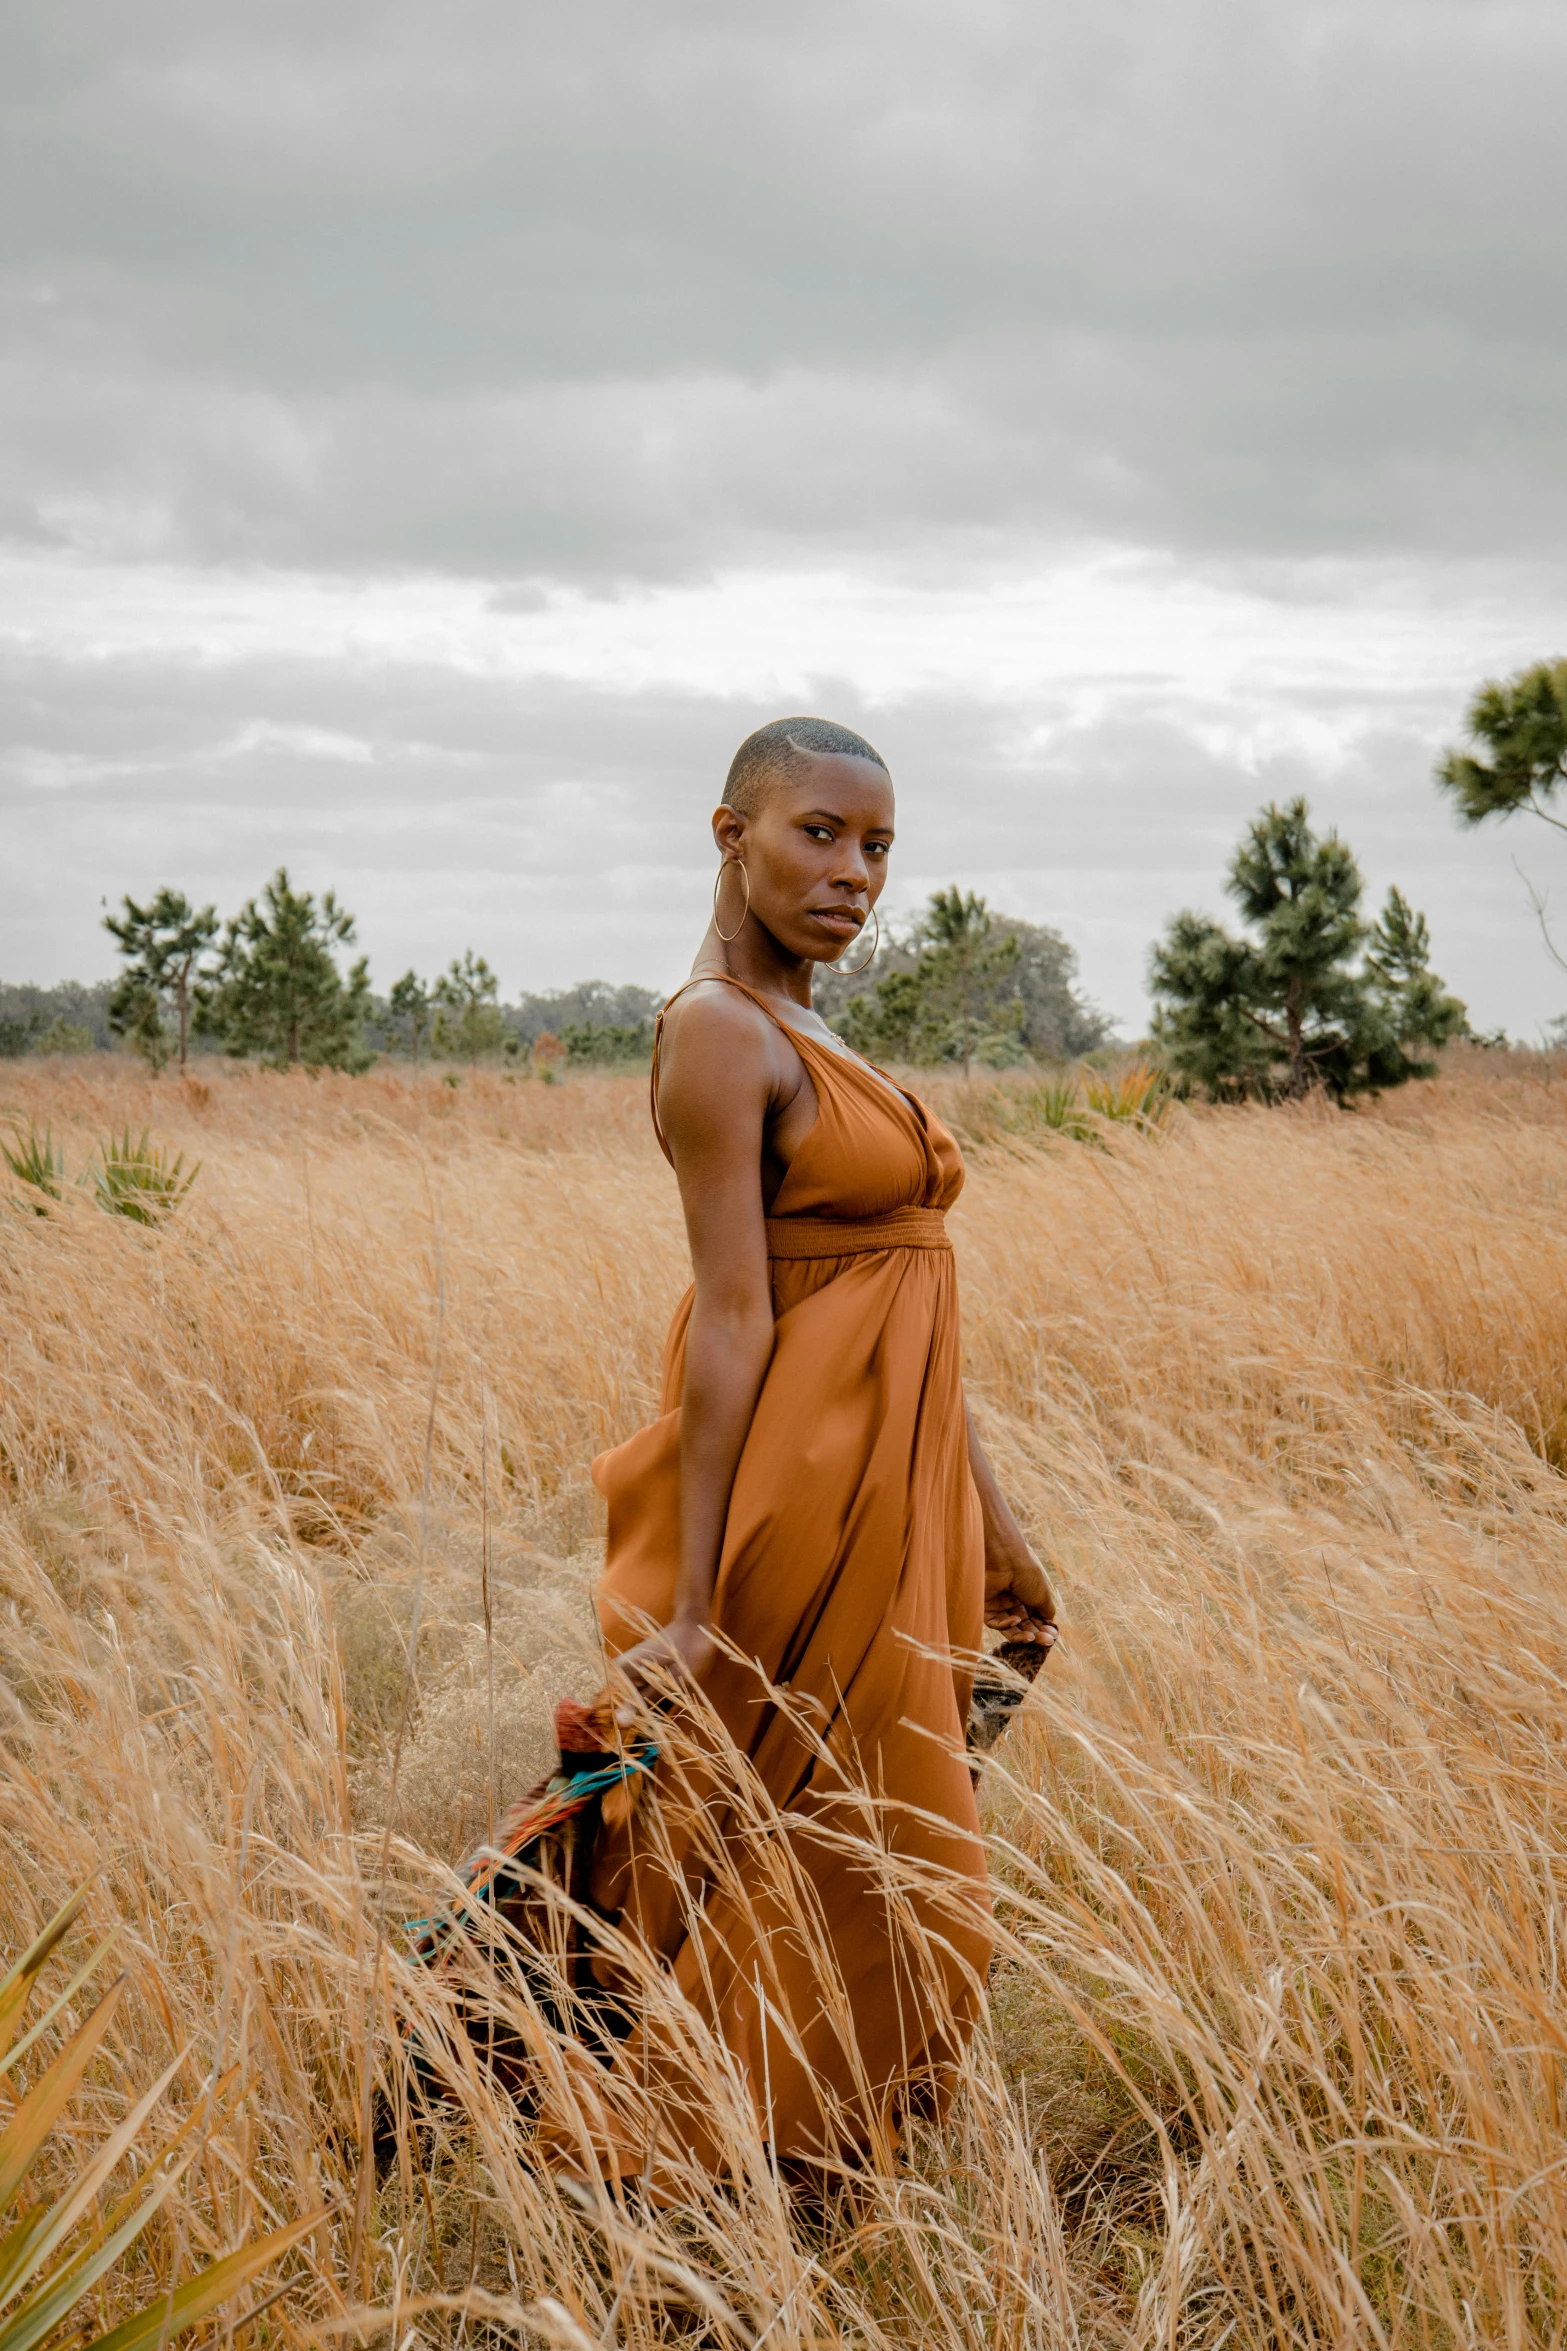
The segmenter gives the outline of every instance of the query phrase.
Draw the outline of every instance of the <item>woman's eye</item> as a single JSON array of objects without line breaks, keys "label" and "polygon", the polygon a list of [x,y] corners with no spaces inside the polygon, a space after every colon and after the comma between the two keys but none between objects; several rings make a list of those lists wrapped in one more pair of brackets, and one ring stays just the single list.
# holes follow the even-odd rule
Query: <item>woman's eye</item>
[{"label": "woman's eye", "polygon": [[807,825],[805,829],[810,837],[816,840],[830,842],[834,837],[829,828],[817,825]]},{"label": "woman's eye", "polygon": [[869,856],[885,858],[888,854],[891,844],[884,842],[870,842],[865,844],[865,853]]}]

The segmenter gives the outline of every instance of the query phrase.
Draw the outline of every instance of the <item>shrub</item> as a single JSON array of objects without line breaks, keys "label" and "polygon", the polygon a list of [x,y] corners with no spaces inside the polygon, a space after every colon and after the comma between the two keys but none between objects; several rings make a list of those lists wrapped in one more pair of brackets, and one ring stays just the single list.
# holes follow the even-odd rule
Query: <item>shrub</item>
[{"label": "shrub", "polygon": [[152,1145],[148,1128],[133,1142],[128,1124],[120,1136],[111,1135],[100,1145],[97,1163],[90,1166],[84,1181],[90,1181],[99,1207],[145,1225],[156,1225],[173,1212],[187,1195],[199,1170],[199,1163],[186,1172],[182,1153],[171,1162],[163,1149]]},{"label": "shrub", "polygon": [[567,1024],[560,1033],[569,1065],[605,1067],[646,1065],[651,1058],[653,1029],[651,1020],[632,1024],[599,1023]]},{"label": "shrub", "polygon": [[1042,1130],[1061,1133],[1077,1140],[1092,1141],[1096,1139],[1096,1129],[1085,1109],[1077,1080],[1071,1076],[1055,1081],[1048,1081],[1019,1090],[1015,1097],[1016,1109],[1010,1131]]},{"label": "shrub", "polygon": [[1166,1073],[1141,1062],[1111,1076],[1084,1069],[1058,1078],[994,1087],[978,1114],[966,1114],[963,1123],[976,1142],[998,1135],[1023,1136],[1056,1134],[1091,1145],[1103,1144],[1106,1124],[1125,1124],[1150,1132],[1163,1124],[1173,1098],[1173,1087]]},{"label": "shrub", "polygon": [[1167,1073],[1146,1063],[1137,1063],[1113,1077],[1087,1074],[1084,1080],[1084,1094],[1089,1110],[1101,1118],[1145,1127],[1158,1126],[1166,1118],[1174,1092]]},{"label": "shrub", "polygon": [[58,1016],[37,1037],[33,1049],[40,1054],[82,1054],[91,1052],[95,1046],[91,1029]]},{"label": "shrub", "polygon": [[[24,1138],[19,1129],[13,1129],[15,1147],[0,1143],[0,1155],[17,1179],[52,1199],[61,1200],[64,1177],[64,1158],[53,1142],[52,1129],[46,1128],[41,1138],[33,1126],[29,1125]],[[49,1212],[41,1202],[32,1202],[36,1214],[45,1215]]]}]

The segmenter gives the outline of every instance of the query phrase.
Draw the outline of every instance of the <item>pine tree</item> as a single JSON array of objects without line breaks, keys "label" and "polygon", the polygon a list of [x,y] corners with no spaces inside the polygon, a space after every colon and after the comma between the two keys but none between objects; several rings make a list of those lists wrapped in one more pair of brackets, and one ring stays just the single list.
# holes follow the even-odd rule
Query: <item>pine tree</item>
[{"label": "pine tree", "polygon": [[431,991],[411,968],[392,987],[387,1006],[394,1021],[405,1024],[409,1049],[416,1071],[432,1019],[433,1005]]},{"label": "pine tree", "polygon": [[[992,937],[992,922],[984,900],[955,886],[931,895],[923,921],[927,943],[917,971],[927,1025],[945,1020],[949,1033],[949,1057],[960,1060],[966,1081],[978,1039],[997,1030],[996,981],[1016,967],[1020,953],[1015,939]],[[1021,1006],[1009,1007],[1015,1027],[1020,1025]]]},{"label": "pine tree", "polygon": [[1212,918],[1189,910],[1175,916],[1151,956],[1150,988],[1156,1002],[1152,1031],[1173,1071],[1199,1085],[1214,1101],[1267,1093],[1277,1053],[1277,1036],[1260,1008],[1264,993],[1257,950],[1249,940],[1237,940]]},{"label": "pine tree", "polygon": [[966,1079],[976,1054],[990,1060],[1019,1059],[1024,1051],[1025,1007],[1014,989],[1022,954],[1017,936],[999,933],[983,899],[954,887],[933,893],[905,945],[892,947],[888,961],[913,955],[913,969],[893,966],[870,991],[856,994],[837,1010],[836,1025],[849,1043],[872,1058],[930,1063],[959,1060]]},{"label": "pine tree", "polygon": [[1486,758],[1451,749],[1436,769],[1438,785],[1454,797],[1462,820],[1470,826],[1525,810],[1564,832],[1567,824],[1544,806],[1567,779],[1567,660],[1537,663],[1507,682],[1487,681],[1476,691],[1466,715],[1468,735],[1490,755]]},{"label": "pine tree", "polygon": [[1358,913],[1364,883],[1351,851],[1335,834],[1316,836],[1303,798],[1268,808],[1251,823],[1231,863],[1225,887],[1255,935],[1237,939],[1211,918],[1188,911],[1177,916],[1151,955],[1151,989],[1156,1001],[1154,1031],[1174,1070],[1201,1084],[1213,1099],[1278,1094],[1299,1098],[1318,1085],[1341,1100],[1358,1091],[1397,1084],[1435,1069],[1418,1048],[1443,1043],[1464,1029],[1465,1010],[1429,971],[1429,936],[1424,920],[1393,890],[1378,924],[1368,929]]},{"label": "pine tree", "polygon": [[370,997],[366,961],[362,956],[345,975],[338,970],[335,949],[354,941],[355,923],[329,890],[318,903],[312,894],[293,891],[285,868],[279,868],[259,900],[251,900],[225,928],[217,984],[199,1016],[202,1026],[220,1037],[230,1054],[251,1054],[272,1065],[357,1069],[369,1065],[360,1037],[360,1022]]},{"label": "pine tree", "polygon": [[[105,914],[104,926],[115,939],[127,964],[110,1000],[108,1018],[116,1034],[128,1037],[136,1051],[159,1070],[176,1051],[181,1074],[185,1072],[192,1018],[202,1000],[209,972],[208,954],[220,924],[214,907],[193,910],[183,893],[164,887],[146,908],[125,896],[122,915]],[[162,1022],[166,1005],[174,1016],[176,1037],[172,1049]]]},{"label": "pine tree", "polygon": [[1466,1008],[1429,969],[1430,945],[1428,924],[1395,887],[1390,889],[1382,913],[1369,938],[1365,956],[1368,1004],[1367,1078],[1372,1086],[1387,1086],[1434,1074],[1437,1065],[1420,1048],[1438,1047],[1467,1032]]},{"label": "pine tree", "polygon": [[1348,968],[1365,935],[1357,910],[1364,885],[1354,856],[1335,833],[1319,840],[1311,830],[1306,800],[1299,797],[1283,808],[1271,805],[1249,827],[1232,862],[1227,887],[1244,920],[1259,929],[1260,996],[1282,1023],[1288,1058],[1287,1092],[1298,1099],[1312,1083],[1307,1040],[1309,1027],[1319,1061],[1337,1031],[1354,1021],[1358,990]]},{"label": "pine tree", "polygon": [[498,1005],[498,980],[484,958],[475,956],[470,948],[437,979],[431,997],[438,1007],[434,1029],[434,1049],[456,1059],[476,1061],[484,1054],[502,1050],[508,1031]]},{"label": "pine tree", "polygon": [[[1469,826],[1527,811],[1555,830],[1567,832],[1567,822],[1546,807],[1567,779],[1567,659],[1534,664],[1508,681],[1487,681],[1476,692],[1465,717],[1469,736],[1489,757],[1451,749],[1437,766],[1436,781],[1455,799],[1461,820]],[[1567,959],[1548,926],[1546,897],[1519,869],[1548,951],[1559,966],[1567,970]]]}]

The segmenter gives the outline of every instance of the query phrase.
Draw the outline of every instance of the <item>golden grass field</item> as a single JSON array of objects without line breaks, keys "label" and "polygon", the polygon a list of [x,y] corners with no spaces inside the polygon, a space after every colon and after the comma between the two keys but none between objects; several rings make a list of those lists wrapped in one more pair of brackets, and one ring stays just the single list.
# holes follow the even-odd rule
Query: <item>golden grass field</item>
[{"label": "golden grass field", "polygon": [[1162,1134],[1117,1133],[1107,1149],[1000,1133],[983,1087],[932,1089],[974,1145],[956,1233],[972,1389],[997,1465],[1058,1584],[1066,1638],[984,1782],[1004,1936],[982,2033],[946,2125],[830,2211],[793,2207],[756,2146],[673,2206],[584,2202],[531,2159],[527,2133],[470,2073],[453,2112],[376,2176],[362,2141],[372,2079],[394,2075],[397,2022],[437,1997],[382,1931],[540,1767],[553,1695],[600,1679],[584,1606],[600,1524],[586,1462],[649,1414],[665,1320],[686,1276],[675,1190],[649,1135],[641,1080],[270,1076],[205,1062],[191,1086],[111,1060],[6,1067],[0,1109],[52,1126],[74,1175],[97,1137],[128,1122],[203,1163],[194,1192],[163,1232],[100,1213],[84,1191],[44,1218],[0,1181],[0,1941],[14,1953],[75,1885],[94,1878],[82,1928],[120,1923],[120,2038],[57,2149],[65,2169],[184,2048],[168,2121],[193,2116],[203,2154],[96,2314],[107,2321],[172,2272],[325,2200],[335,2212],[252,2299],[287,2281],[246,2345],[498,2343],[1180,2347],[1561,2345],[1567,2331],[1567,1078],[1545,1062],[1482,1057],[1368,1110],[1176,1111]]}]

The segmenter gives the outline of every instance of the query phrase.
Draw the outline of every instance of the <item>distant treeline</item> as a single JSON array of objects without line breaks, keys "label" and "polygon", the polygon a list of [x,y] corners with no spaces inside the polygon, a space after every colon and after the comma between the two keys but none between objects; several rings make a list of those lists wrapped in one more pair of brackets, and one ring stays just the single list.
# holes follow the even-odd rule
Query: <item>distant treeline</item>
[{"label": "distant treeline", "polygon": [[[470,948],[432,979],[408,969],[382,996],[371,987],[366,957],[345,960],[355,940],[355,919],[333,894],[298,892],[282,868],[228,923],[168,885],[144,905],[128,898],[103,920],[123,959],[114,984],[0,987],[0,1054],[68,1053],[124,1047],[155,1068],[216,1052],[269,1065],[366,1070],[381,1056],[466,1063],[524,1061],[545,1078],[562,1068],[647,1064],[660,996],[649,988],[592,981],[503,1003],[493,968]],[[954,888],[936,892],[903,933],[880,933],[874,961],[858,972],[818,974],[817,1001],[823,1016],[859,1050],[885,1060],[997,1065],[1080,1056],[1106,1041],[1110,1024],[1075,993],[1075,953],[1054,930],[991,914],[982,899]]]},{"label": "distant treeline", "polygon": [[[495,1004],[497,1026],[492,1049],[509,1059],[531,1054],[540,1037],[558,1038],[568,1063],[602,1064],[644,1057],[650,1050],[653,1018],[663,998],[658,990],[591,980],[566,989],[520,996],[515,1002]],[[104,981],[88,985],[68,980],[51,987],[0,981],[0,1059],[40,1054],[135,1050],[135,1038],[116,1033],[109,1020],[117,983]],[[394,1014],[386,997],[370,994],[359,1026],[369,1054],[410,1055],[407,1025]],[[220,1038],[198,1028],[189,1040],[192,1055],[221,1056],[228,1050]],[[458,1038],[427,1041],[422,1050],[436,1058],[464,1058]]]},{"label": "distant treeline", "polygon": [[109,1007],[116,983],[105,981],[89,985],[66,981],[49,988],[28,984],[0,983],[0,1058],[16,1058],[29,1053],[78,1052],[115,1049],[121,1042],[109,1025]]}]

